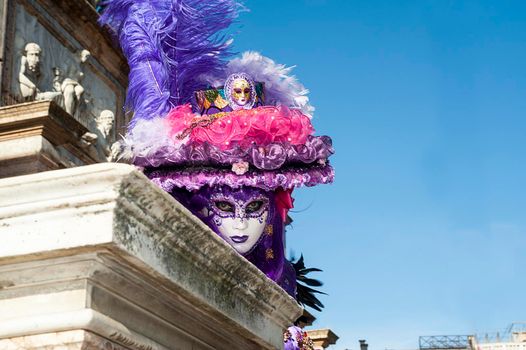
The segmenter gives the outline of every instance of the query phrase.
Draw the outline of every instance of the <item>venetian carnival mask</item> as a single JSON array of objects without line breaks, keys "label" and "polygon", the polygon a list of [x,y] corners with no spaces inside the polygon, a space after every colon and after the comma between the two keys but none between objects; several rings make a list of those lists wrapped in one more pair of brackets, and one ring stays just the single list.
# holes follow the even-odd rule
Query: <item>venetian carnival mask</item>
[{"label": "venetian carnival mask", "polygon": [[235,103],[240,106],[243,106],[247,104],[250,98],[250,87],[248,82],[244,79],[236,79],[233,84],[232,90],[232,97]]},{"label": "venetian carnival mask", "polygon": [[226,96],[230,106],[233,110],[244,109],[251,109],[255,102],[256,91],[255,90],[255,85],[252,79],[247,74],[243,73],[239,73],[230,75],[225,83],[225,87],[224,88]]},{"label": "venetian carnival mask", "polygon": [[257,249],[259,257],[269,261],[274,259],[276,252],[274,246],[282,247],[282,240],[279,234],[275,237],[274,232],[283,232],[279,228],[283,226],[281,218],[277,212],[274,193],[253,187],[244,187],[233,189],[227,186],[214,186],[212,187],[205,187],[195,192],[189,192],[180,190],[171,194],[190,209],[193,213],[199,217],[240,254],[246,256],[254,252],[256,247],[261,246]]},{"label": "venetian carnival mask", "polygon": [[213,216],[213,221],[221,237],[228,243],[239,253],[243,255],[249,253],[259,241],[267,222],[269,211],[269,199],[256,191],[236,191],[228,194],[222,193],[215,193],[211,198],[208,208],[204,209],[207,216]]},{"label": "venetian carnival mask", "polygon": [[294,273],[285,262],[283,238],[284,226],[282,197],[287,191],[268,191],[254,187],[245,186],[235,189],[225,185],[223,186],[205,186],[195,191],[188,191],[184,189],[173,189],[170,193],[238,252],[251,262],[270,278],[275,281],[291,295],[295,295]]}]

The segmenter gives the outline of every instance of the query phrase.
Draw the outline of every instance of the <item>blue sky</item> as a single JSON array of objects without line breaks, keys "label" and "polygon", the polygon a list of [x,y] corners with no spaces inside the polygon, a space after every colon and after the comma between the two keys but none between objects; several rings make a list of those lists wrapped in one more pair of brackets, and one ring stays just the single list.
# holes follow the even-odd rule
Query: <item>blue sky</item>
[{"label": "blue sky", "polygon": [[513,321],[526,321],[526,189],[526,1],[488,1],[434,0],[393,1],[309,0],[245,0],[249,11],[240,17],[235,45],[236,51],[257,50],[281,63],[296,65],[295,75],[311,90],[311,100],[317,109],[314,121],[318,134],[332,135],[337,152],[332,161],[338,175],[334,185],[297,190],[293,227],[288,236],[288,249],[305,255],[307,264],[325,269],[318,277],[324,281],[326,311],[318,315],[317,327],[330,327],[341,337],[334,349],[358,349],[358,339],[368,339],[371,350],[417,348],[419,335],[444,334],[463,334],[500,330]]}]

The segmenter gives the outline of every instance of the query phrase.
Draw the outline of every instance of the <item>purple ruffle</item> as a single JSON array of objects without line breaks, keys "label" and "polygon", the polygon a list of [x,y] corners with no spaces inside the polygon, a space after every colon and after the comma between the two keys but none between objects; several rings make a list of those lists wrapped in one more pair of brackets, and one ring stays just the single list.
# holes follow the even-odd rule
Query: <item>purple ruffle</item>
[{"label": "purple ruffle", "polygon": [[266,146],[254,145],[245,150],[239,147],[229,150],[222,150],[207,143],[197,145],[193,144],[183,145],[179,147],[167,147],[155,150],[144,156],[137,156],[134,161],[136,165],[148,167],[155,167],[173,165],[202,166],[224,166],[244,161],[260,170],[275,170],[285,165],[296,164],[310,164],[318,161],[322,163],[334,153],[331,137],[326,136],[309,136],[305,144],[301,145],[293,145],[286,143],[272,143]]},{"label": "purple ruffle", "polygon": [[206,185],[213,186],[217,186],[226,185],[232,188],[238,188],[244,186],[256,187],[271,191],[278,188],[289,189],[302,186],[314,186],[320,184],[332,183],[334,178],[334,169],[329,165],[318,165],[314,166],[283,169],[276,171],[250,172],[242,175],[237,175],[228,170],[214,169],[158,169],[146,170],[145,173],[153,182],[166,191],[170,192],[175,188],[185,188],[188,190],[196,190]]}]

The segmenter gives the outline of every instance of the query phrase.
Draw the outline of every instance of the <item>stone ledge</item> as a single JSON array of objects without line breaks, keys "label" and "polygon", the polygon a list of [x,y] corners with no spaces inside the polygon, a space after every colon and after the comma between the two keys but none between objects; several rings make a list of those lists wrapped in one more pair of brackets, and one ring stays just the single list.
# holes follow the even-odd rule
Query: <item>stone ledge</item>
[{"label": "stone ledge", "polygon": [[89,131],[89,130],[52,101],[46,101],[28,102],[15,105],[0,107],[0,141],[37,135],[41,135],[46,138],[55,145],[62,145],[68,143],[76,143],[82,135]]},{"label": "stone ledge", "polygon": [[87,145],[82,145],[81,138],[89,130],[52,101],[40,101],[36,102],[29,102],[10,106],[0,107],[0,177],[14,176],[43,171],[97,163],[98,161]]},{"label": "stone ledge", "polygon": [[332,330],[328,329],[317,329],[315,330],[307,330],[308,335],[313,342],[314,342],[315,348],[324,349],[336,343],[339,338]]},{"label": "stone ledge", "polygon": [[[85,309],[100,313],[134,332],[130,337],[140,344],[146,343],[133,334],[140,334],[159,349],[169,348],[171,332],[177,333],[196,349],[217,348],[273,349],[282,347],[282,330],[299,316],[301,309],[284,291],[243,258],[170,196],[155,186],[141,173],[132,166],[121,164],[99,164],[0,180],[0,234],[7,238],[0,247],[0,300],[0,306],[23,296],[30,299],[35,311],[40,306],[43,318],[52,312],[39,303],[43,295],[59,301],[61,291],[79,291],[64,312],[73,312]],[[7,338],[14,336],[6,327],[7,321],[22,324],[24,320],[38,315],[24,314],[21,309],[18,314],[0,313],[0,337]],[[156,324],[157,329],[141,329],[140,319]],[[49,333],[54,329],[42,329],[39,333]],[[102,330],[86,328],[98,334]]]}]

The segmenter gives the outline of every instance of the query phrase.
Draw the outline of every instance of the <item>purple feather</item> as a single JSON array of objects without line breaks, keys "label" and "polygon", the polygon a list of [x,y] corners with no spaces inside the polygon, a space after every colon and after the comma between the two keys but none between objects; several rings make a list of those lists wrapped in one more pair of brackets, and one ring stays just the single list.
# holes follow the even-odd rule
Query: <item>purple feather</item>
[{"label": "purple feather", "polygon": [[206,75],[216,75],[225,69],[225,61],[230,55],[228,48],[230,39],[219,33],[228,27],[237,16],[240,6],[235,0],[109,0],[102,3],[106,6],[99,22],[113,29],[118,35],[121,46],[130,66],[129,83],[126,106],[134,112],[131,127],[139,120],[146,120],[165,115],[173,106],[190,102],[194,91],[206,87],[206,82],[199,77]]}]

